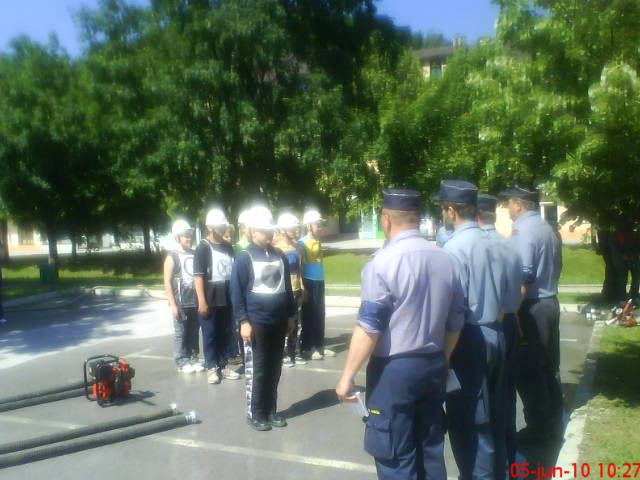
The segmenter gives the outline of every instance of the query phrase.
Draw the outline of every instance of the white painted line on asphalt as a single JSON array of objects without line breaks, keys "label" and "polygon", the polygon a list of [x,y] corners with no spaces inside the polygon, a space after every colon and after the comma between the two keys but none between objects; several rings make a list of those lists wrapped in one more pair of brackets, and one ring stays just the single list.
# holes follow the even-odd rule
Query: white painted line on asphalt
[{"label": "white painted line on asphalt", "polygon": [[561,342],[576,343],[580,340],[577,339],[567,338],[561,338],[560,340]]},{"label": "white painted line on asphalt", "polygon": [[130,354],[123,357],[128,358],[138,358],[142,359],[161,360],[174,360],[174,358],[169,356],[152,355],[140,353],[136,354],[135,352],[134,354]]},{"label": "white painted line on asphalt", "polygon": [[376,473],[375,466],[346,461],[307,456],[266,450],[249,447],[236,446],[211,442],[206,442],[174,437],[155,436],[151,438],[155,441],[158,441],[175,446],[180,446],[190,448],[195,448],[225,453],[235,454],[243,456],[250,456],[295,463],[342,470],[370,473]]},{"label": "white painted line on asphalt", "polygon": [[49,427],[59,429],[76,429],[82,427],[86,425],[81,425],[64,422],[51,421],[51,420],[34,419],[26,417],[14,416],[10,416],[0,415],[0,422],[11,423],[25,425],[33,425]]}]

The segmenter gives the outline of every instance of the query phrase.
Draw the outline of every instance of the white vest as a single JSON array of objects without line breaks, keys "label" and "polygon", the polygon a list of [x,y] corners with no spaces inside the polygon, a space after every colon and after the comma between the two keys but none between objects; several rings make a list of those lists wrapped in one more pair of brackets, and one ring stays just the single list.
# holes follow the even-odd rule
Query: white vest
[{"label": "white vest", "polygon": [[255,261],[249,252],[252,263],[254,277],[253,284],[251,288],[251,293],[274,295],[284,293],[285,291],[284,264],[281,257],[274,255],[272,260]]},{"label": "white vest", "polygon": [[211,252],[211,274],[208,282],[221,282],[230,280],[233,264],[233,258],[228,255],[227,254],[214,249],[211,243],[207,242]]}]

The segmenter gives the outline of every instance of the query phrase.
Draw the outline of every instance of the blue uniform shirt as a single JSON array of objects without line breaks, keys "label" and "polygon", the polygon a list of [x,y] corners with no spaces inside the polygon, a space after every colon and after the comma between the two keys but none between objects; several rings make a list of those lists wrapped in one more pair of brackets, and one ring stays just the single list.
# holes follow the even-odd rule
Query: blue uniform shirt
[{"label": "blue uniform shirt", "polygon": [[500,242],[501,251],[506,270],[511,277],[510,281],[516,283],[519,288],[510,288],[509,290],[513,296],[511,300],[510,306],[515,305],[519,305],[521,301],[521,294],[520,289],[522,285],[522,264],[519,255],[503,236],[497,231],[494,224],[486,224],[479,227],[484,231],[486,238]]},{"label": "blue uniform shirt", "polygon": [[436,233],[436,245],[439,247],[443,247],[451,237],[453,233],[453,231],[449,230],[443,225],[439,227]]},{"label": "blue uniform shirt", "polygon": [[500,320],[503,313],[509,313],[517,311],[519,304],[521,281],[521,274],[518,270],[518,263],[506,262],[504,243],[487,238],[487,234],[474,222],[463,223],[455,232],[443,249],[450,253],[456,262],[463,293],[467,302],[467,310],[465,316],[465,321],[470,324],[490,324]]},{"label": "blue uniform shirt", "polygon": [[523,276],[523,282],[527,287],[525,299],[547,298],[557,295],[559,275],[562,267],[561,252],[561,242],[549,224],[536,211],[527,211],[514,221],[512,233],[509,242],[518,253],[522,262]]},{"label": "blue uniform shirt", "polygon": [[422,238],[417,229],[402,231],[376,253],[373,259],[365,265],[362,274],[361,306],[357,322],[366,332],[381,334],[372,355],[379,357],[387,357],[406,352],[432,353],[444,350],[445,331],[459,331],[464,323],[464,301],[453,263],[448,255]]}]

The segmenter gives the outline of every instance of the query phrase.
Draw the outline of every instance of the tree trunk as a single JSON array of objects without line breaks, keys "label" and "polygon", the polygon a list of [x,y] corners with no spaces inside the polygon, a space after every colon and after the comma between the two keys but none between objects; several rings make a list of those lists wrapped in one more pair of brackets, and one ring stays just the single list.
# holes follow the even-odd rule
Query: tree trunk
[{"label": "tree trunk", "polygon": [[2,258],[0,258],[0,265],[7,265],[10,260],[9,251],[8,244],[9,246],[8,239],[8,220],[5,218],[0,221],[0,244],[2,244],[3,248]]},{"label": "tree trunk", "polygon": [[57,228],[52,224],[48,224],[46,230],[48,240],[49,250],[49,263],[53,268],[53,275],[56,280],[59,278],[59,258],[57,244]]},{"label": "tree trunk", "polygon": [[71,236],[71,256],[74,261],[77,259],[77,237],[76,235],[72,233]]},{"label": "tree trunk", "polygon": [[143,231],[144,245],[144,251],[146,256],[150,256],[151,254],[150,230],[150,227],[148,223],[149,222],[144,222],[142,227]]}]

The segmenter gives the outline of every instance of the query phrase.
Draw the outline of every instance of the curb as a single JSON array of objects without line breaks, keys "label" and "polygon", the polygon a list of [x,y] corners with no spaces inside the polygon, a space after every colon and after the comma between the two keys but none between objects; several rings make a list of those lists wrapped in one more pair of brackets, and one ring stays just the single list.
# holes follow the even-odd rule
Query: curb
[{"label": "curb", "polygon": [[565,429],[563,445],[558,455],[555,465],[565,471],[571,471],[572,465],[578,463],[580,454],[579,449],[584,436],[584,429],[589,410],[588,403],[590,398],[597,365],[597,356],[602,336],[603,322],[597,321],[594,325],[584,364],[584,371],[574,398],[573,407],[570,419]]},{"label": "curb", "polygon": [[62,290],[42,293],[19,298],[3,302],[4,307],[9,310],[19,307],[54,299],[68,295],[83,295],[89,293],[91,289],[87,288],[71,288],[73,289]]}]

